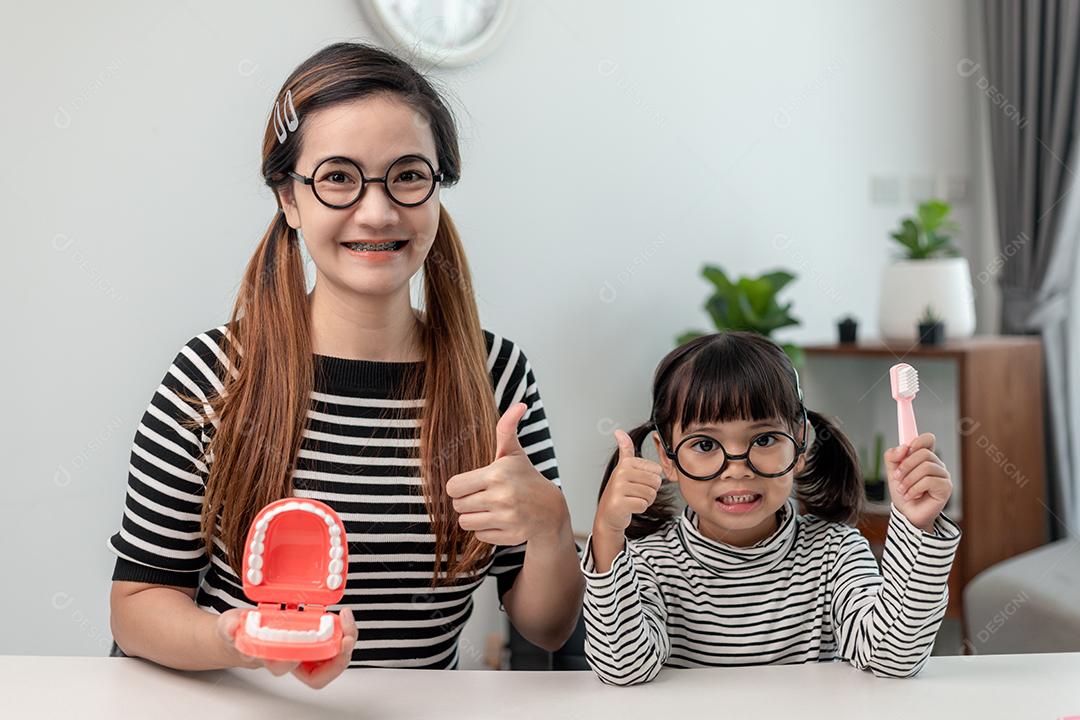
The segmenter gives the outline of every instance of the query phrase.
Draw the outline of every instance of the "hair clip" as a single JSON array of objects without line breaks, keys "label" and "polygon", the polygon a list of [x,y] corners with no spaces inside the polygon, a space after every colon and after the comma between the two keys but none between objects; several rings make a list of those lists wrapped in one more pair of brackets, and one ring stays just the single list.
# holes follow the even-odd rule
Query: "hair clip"
[{"label": "hair clip", "polygon": [[[273,117],[273,122],[275,131],[280,144],[286,141],[288,133],[297,129],[299,122],[298,116],[292,99],[291,90],[286,92],[284,102],[284,123],[282,119],[281,105],[275,101]],[[288,117],[291,109],[292,117]]]},{"label": "hair clip", "polygon": [[804,397],[799,378],[799,374],[792,363],[792,369],[795,376],[795,382],[796,388],[800,402],[804,402]]}]

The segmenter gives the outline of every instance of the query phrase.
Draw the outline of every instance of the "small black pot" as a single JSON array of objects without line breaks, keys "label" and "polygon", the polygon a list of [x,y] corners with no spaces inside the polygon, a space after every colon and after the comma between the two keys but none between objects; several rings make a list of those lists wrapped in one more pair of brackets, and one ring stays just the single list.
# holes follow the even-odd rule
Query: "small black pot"
[{"label": "small black pot", "polygon": [[846,318],[837,324],[840,344],[852,344],[856,342],[857,336],[857,322],[850,318]]},{"label": "small black pot", "polygon": [[885,498],[886,483],[883,480],[879,482],[865,484],[866,496],[869,501],[876,502],[882,502]]},{"label": "small black pot", "polygon": [[925,345],[939,345],[943,344],[945,337],[945,332],[944,323],[939,321],[934,323],[918,323],[919,343]]}]

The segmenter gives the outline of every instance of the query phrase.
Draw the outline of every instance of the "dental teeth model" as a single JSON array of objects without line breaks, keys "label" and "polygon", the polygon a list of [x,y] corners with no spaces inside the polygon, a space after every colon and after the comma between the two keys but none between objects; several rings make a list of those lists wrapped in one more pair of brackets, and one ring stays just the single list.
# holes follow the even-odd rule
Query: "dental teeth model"
[{"label": "dental teeth model", "polygon": [[343,595],[348,562],[344,525],[333,509],[319,501],[286,499],[272,503],[259,512],[248,534],[242,570],[244,591],[249,599],[258,603],[258,608],[246,612],[236,636],[236,649],[252,656],[277,660],[320,660],[335,656],[339,650],[342,634],[339,617],[325,610],[326,606],[339,602]]},{"label": "dental teeth model", "polygon": [[333,634],[334,624],[332,615],[325,614],[320,617],[318,630],[293,630],[261,626],[262,616],[259,611],[249,611],[246,616],[244,629],[247,635],[265,641],[297,643],[323,641],[329,640]]},{"label": "dental teeth model", "polygon": [[300,511],[314,514],[321,518],[328,527],[330,544],[328,573],[325,584],[332,590],[337,589],[342,583],[342,573],[344,565],[341,559],[344,552],[342,548],[340,521],[334,512],[325,506],[318,507],[311,501],[286,501],[285,504],[265,511],[256,522],[254,534],[248,546],[250,553],[247,559],[246,579],[253,585],[262,584],[263,553],[265,549],[265,537],[267,528],[274,517],[286,512]]}]

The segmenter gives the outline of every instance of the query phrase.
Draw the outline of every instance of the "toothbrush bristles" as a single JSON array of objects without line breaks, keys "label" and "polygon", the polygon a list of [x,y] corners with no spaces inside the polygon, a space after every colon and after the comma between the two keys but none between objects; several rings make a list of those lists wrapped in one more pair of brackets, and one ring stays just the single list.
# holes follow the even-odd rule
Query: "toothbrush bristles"
[{"label": "toothbrush bristles", "polygon": [[898,387],[899,393],[903,396],[913,396],[917,393],[919,388],[918,373],[913,367],[908,366],[901,369],[898,373]]}]

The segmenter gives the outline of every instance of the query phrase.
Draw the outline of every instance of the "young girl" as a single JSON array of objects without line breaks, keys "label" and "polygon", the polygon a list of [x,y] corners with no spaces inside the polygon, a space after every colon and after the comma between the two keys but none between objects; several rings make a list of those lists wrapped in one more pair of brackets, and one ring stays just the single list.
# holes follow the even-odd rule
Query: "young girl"
[{"label": "young girl", "polygon": [[[548,650],[560,648],[575,627],[584,585],[543,405],[531,366],[518,346],[481,328],[462,243],[440,199],[440,189],[459,180],[461,160],[453,118],[442,99],[417,71],[390,53],[362,44],[338,43],[318,52],[293,71],[279,92],[262,140],[262,174],[279,207],[247,267],[230,323],[198,335],[182,348],[150,402],[133,442],[123,523],[108,545],[116,554],[110,621],[119,649],[179,669],[265,666],[277,675],[290,671],[310,686],[322,687],[349,665],[456,668],[459,635],[472,610],[472,593],[488,575],[496,576],[500,600],[518,631]],[[265,663],[241,654],[234,645],[240,608],[250,607],[239,577],[245,535],[255,514],[267,503],[288,496],[315,498],[335,508],[346,526],[349,563],[341,609],[345,637],[338,657],[322,663]],[[423,269],[423,313],[410,305],[410,279]],[[307,292],[301,241],[317,268],[314,290]]]},{"label": "young girl", "polygon": [[[628,433],[617,432],[618,450],[607,467],[592,533],[581,564],[585,577],[586,656],[604,683],[626,685],[651,681],[663,666],[683,668],[842,660],[880,676],[905,677],[916,674],[929,655],[948,600],[947,580],[961,530],[940,512],[952,492],[949,472],[933,452],[934,435],[922,434],[908,447],[891,448],[885,455],[893,501],[881,574],[866,540],[849,524],[859,516],[862,482],[851,444],[831,422],[804,407],[796,372],[779,346],[754,333],[731,332],[700,337],[672,351],[656,368],[652,419]],[[636,455],[652,432],[661,463],[657,464]],[[678,518],[672,491],[677,487],[687,502]]]}]

